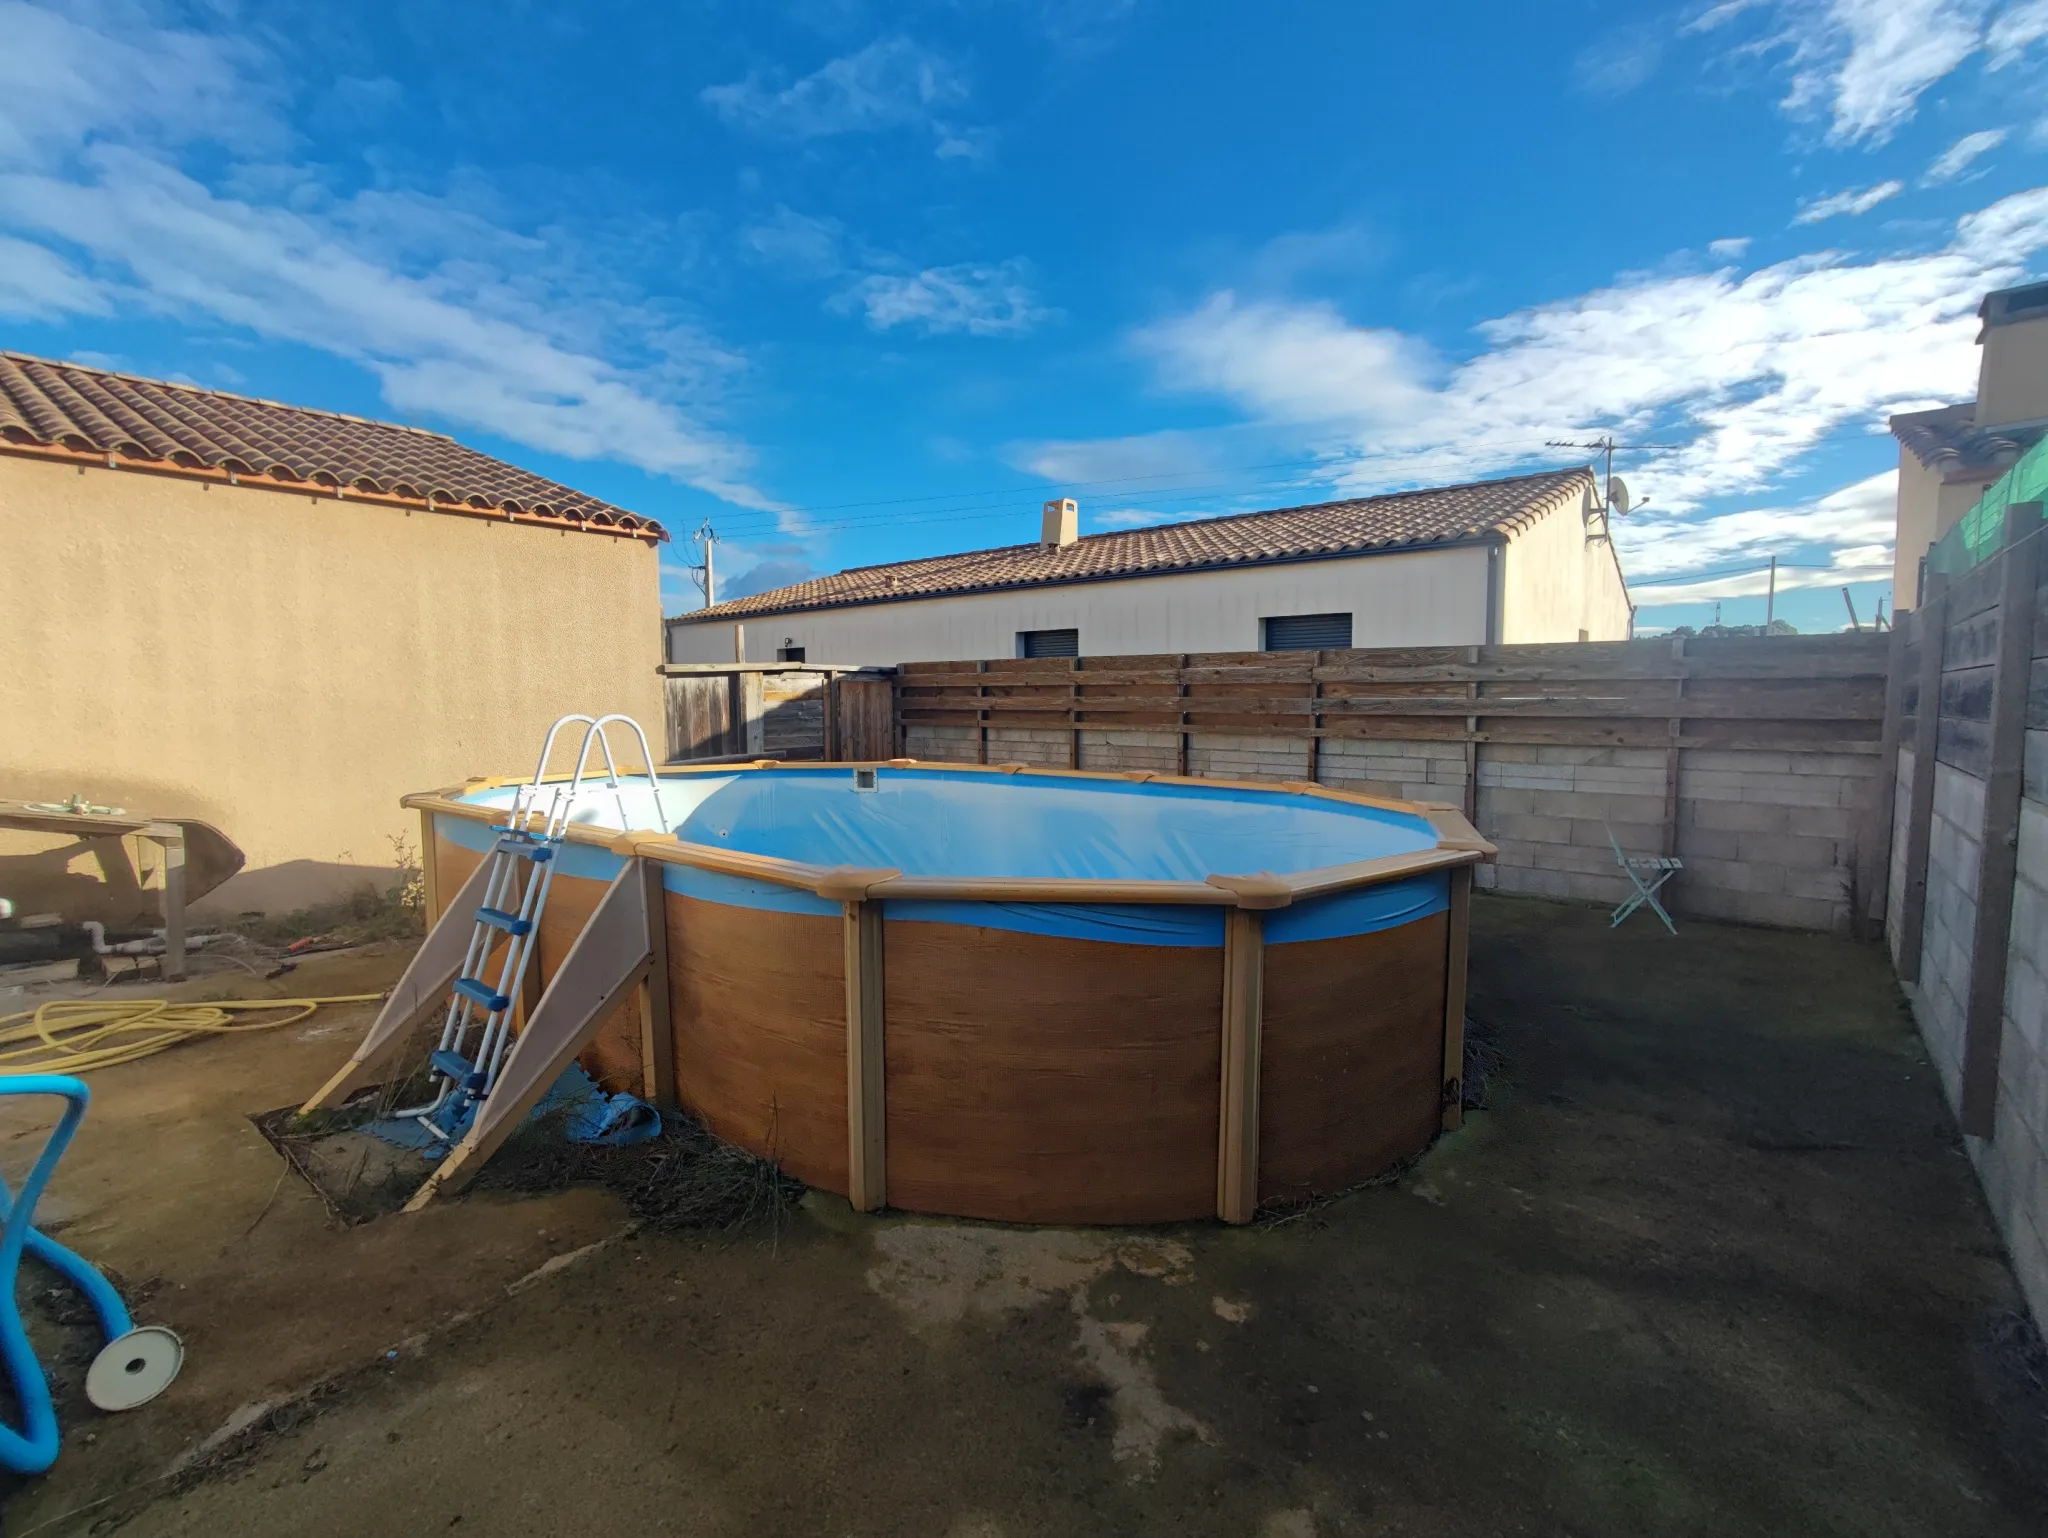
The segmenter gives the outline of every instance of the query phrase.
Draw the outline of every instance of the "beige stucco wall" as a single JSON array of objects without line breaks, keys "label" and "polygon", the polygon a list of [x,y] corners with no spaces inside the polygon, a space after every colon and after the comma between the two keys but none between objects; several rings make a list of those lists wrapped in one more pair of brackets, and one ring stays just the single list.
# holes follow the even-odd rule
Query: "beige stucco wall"
[{"label": "beige stucco wall", "polygon": [[[1014,656],[1019,631],[1076,627],[1084,656],[1257,650],[1262,617],[1350,611],[1354,646],[1478,644],[1486,640],[1487,551],[1473,547],[1068,585],[752,618],[745,623],[748,660],[771,661],[784,643],[805,647],[808,662],[882,663]],[[674,624],[672,657],[676,662],[721,662],[733,659],[732,623]]]},{"label": "beige stucco wall", "polygon": [[2048,318],[1987,328],[1982,343],[1976,421],[1982,426],[1997,426],[2048,419]]},{"label": "beige stucco wall", "polygon": [[1991,477],[1945,480],[1939,471],[1923,466],[1911,451],[1901,446],[1900,453],[1892,608],[1898,613],[1917,607],[1919,564],[1929,547],[1944,535],[1979,501]]},{"label": "beige stucco wall", "polygon": [[0,797],[46,799],[82,792],[94,801],[214,822],[246,851],[248,866],[210,901],[228,909],[289,910],[390,872],[393,835],[417,841],[417,818],[396,806],[400,795],[478,774],[525,773],[551,720],[566,712],[628,711],[644,723],[660,753],[658,553],[647,542],[118,470],[85,469],[0,455]]},{"label": "beige stucco wall", "polygon": [[1940,475],[1922,464],[1914,453],[1901,444],[1899,451],[1893,604],[1895,613],[1918,607],[1917,584],[1919,562],[1937,537],[1937,511],[1942,484]]},{"label": "beige stucco wall", "polygon": [[1503,571],[1501,640],[1508,643],[1572,642],[1584,638],[1595,642],[1628,639],[1630,614],[1627,597],[1613,552],[1605,542],[1589,540],[1585,506],[1576,502],[1551,513],[1508,543]]}]

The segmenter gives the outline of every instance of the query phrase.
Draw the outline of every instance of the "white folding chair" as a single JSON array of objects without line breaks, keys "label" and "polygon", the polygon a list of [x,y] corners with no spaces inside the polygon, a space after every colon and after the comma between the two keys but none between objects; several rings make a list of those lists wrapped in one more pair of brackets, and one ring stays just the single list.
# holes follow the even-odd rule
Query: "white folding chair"
[{"label": "white folding chair", "polygon": [[1624,851],[1611,827],[1603,822],[1618,864],[1633,886],[1635,893],[1613,911],[1610,927],[1617,927],[1644,903],[1652,909],[1675,937],[1675,925],[1656,894],[1672,876],[1683,869],[1682,860],[1669,856],[1631,856]]}]

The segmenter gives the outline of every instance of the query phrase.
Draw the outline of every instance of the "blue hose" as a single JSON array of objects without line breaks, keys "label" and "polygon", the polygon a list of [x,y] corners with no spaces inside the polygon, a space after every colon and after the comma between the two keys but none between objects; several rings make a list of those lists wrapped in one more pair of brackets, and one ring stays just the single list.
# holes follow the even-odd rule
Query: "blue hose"
[{"label": "blue hose", "polygon": [[46,1471],[58,1456],[60,1438],[48,1381],[30,1343],[16,1300],[16,1278],[24,1249],[55,1270],[88,1298],[109,1341],[130,1333],[134,1323],[118,1294],[99,1272],[81,1257],[32,1228],[34,1208],[84,1115],[89,1098],[89,1088],[80,1079],[59,1075],[0,1076],[0,1096],[43,1094],[62,1096],[68,1103],[17,1196],[0,1183],[0,1212],[6,1219],[0,1237],[0,1354],[25,1422],[22,1432],[0,1424],[0,1467],[28,1476]]}]

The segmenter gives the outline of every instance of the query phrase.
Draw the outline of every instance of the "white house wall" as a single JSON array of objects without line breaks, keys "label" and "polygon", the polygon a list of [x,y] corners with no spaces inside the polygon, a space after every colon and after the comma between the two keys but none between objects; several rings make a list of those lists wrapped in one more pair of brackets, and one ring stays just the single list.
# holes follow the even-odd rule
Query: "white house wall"
[{"label": "white house wall", "polygon": [[[1077,628],[1082,655],[1242,651],[1259,649],[1262,617],[1351,612],[1354,647],[1485,644],[1488,552],[1477,546],[1360,558],[1271,564],[1252,568],[1072,584],[746,618],[747,660],[772,661],[783,646],[802,647],[809,662],[890,664],[902,662],[1014,656],[1021,631]],[[680,663],[733,661],[733,621],[687,622],[671,622],[671,660]]]},{"label": "white house wall", "polygon": [[1573,504],[1553,512],[1512,539],[1505,555],[1502,641],[1510,643],[1570,642],[1583,638],[1593,641],[1627,640],[1629,633],[1629,606],[1616,561],[1605,544],[1588,541],[1584,508]]}]

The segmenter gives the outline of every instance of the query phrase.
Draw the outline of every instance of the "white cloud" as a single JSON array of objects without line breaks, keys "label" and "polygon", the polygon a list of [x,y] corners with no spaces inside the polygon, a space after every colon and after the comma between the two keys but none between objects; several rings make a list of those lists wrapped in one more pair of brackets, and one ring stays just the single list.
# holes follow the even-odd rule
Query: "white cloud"
[{"label": "white cloud", "polygon": [[1975,160],[2002,144],[2008,136],[2008,129],[2002,128],[1974,132],[1959,139],[1931,163],[1921,178],[1921,186],[1940,185],[1953,180],[1967,170]]},{"label": "white cloud", "polygon": [[1889,180],[1865,189],[1853,189],[1821,197],[1803,205],[1793,220],[1793,224],[1809,224],[1840,216],[1859,216],[1904,191],[1902,181]]},{"label": "white cloud", "polygon": [[0,3],[0,212],[14,246],[3,260],[17,305],[24,289],[48,312],[146,312],[215,323],[314,347],[371,369],[396,411],[445,419],[564,456],[627,462],[752,507],[773,505],[747,482],[748,450],[686,408],[685,398],[711,393],[739,360],[602,275],[564,266],[565,234],[525,235],[499,227],[456,200],[378,192],[341,200],[295,167],[236,160],[211,187],[180,168],[179,149],[204,143],[234,153],[285,144],[289,133],[264,107],[275,66],[246,43],[161,28],[132,6],[67,15]]},{"label": "white cloud", "polygon": [[[1798,116],[1824,109],[1829,119],[1828,141],[1837,145],[1884,143],[1915,114],[1921,96],[1986,45],[1985,19],[1992,0],[1776,0],[1767,7],[1779,18],[1779,29],[1741,51],[1753,53],[1781,47],[1791,52],[1792,81],[1782,106]],[[1715,30],[1742,15],[1766,9],[1768,0],[1731,0],[1705,11],[1686,31]]]},{"label": "white cloud", "polygon": [[903,324],[928,334],[960,332],[981,337],[1024,333],[1056,313],[1039,305],[1029,287],[1027,266],[1020,258],[992,264],[967,263],[926,269],[912,274],[873,273],[855,282],[834,301],[838,308],[863,310],[869,325],[880,332]]},{"label": "white cloud", "polygon": [[1709,519],[1689,519],[1643,513],[1615,523],[1615,534],[1631,577],[1631,593],[1638,603],[1664,603],[1765,592],[1769,572],[1749,572],[1692,583],[1664,580],[1680,574],[1768,560],[1773,554],[1786,562],[1809,550],[1832,552],[1825,565],[1782,565],[1777,580],[1780,589],[1890,578],[1898,473],[1891,469],[1804,504],[1729,512]]},{"label": "white cloud", "polygon": [[56,320],[67,314],[107,314],[114,308],[107,290],[47,248],[0,235],[0,315],[31,320]]},{"label": "white cloud", "polygon": [[1431,398],[1423,382],[1433,365],[1425,347],[1392,330],[1351,327],[1329,303],[1242,302],[1230,290],[1214,294],[1196,311],[1140,331],[1137,345],[1161,359],[1170,386],[1231,396],[1261,417],[1294,422],[1376,423],[1406,420],[1428,407]]},{"label": "white cloud", "polygon": [[140,8],[131,6],[76,7],[77,15],[11,0],[0,2],[0,160],[1,164],[65,153],[95,138],[142,135],[169,146],[204,140],[238,145],[251,154],[280,148],[287,138],[271,111],[278,92],[253,44],[152,24]]},{"label": "white cloud", "polygon": [[1573,62],[1574,80],[1579,89],[1598,97],[1617,98],[1638,89],[1654,74],[1664,52],[1665,39],[1660,28],[1638,24],[1612,31],[1581,50]]},{"label": "white cloud", "polygon": [[1114,508],[1087,514],[1091,522],[1103,530],[1121,530],[1154,526],[1207,515],[1142,508]]},{"label": "white cloud", "polygon": [[1205,475],[1216,469],[1209,437],[1175,430],[1115,439],[1044,442],[1017,446],[1006,456],[1010,464],[1065,487],[1086,487],[1144,480],[1161,481]]},{"label": "white cloud", "polygon": [[740,248],[752,259],[801,279],[834,276],[844,269],[845,230],[838,220],[801,214],[781,205],[774,214],[740,231]]},{"label": "white cloud", "polygon": [[2034,43],[2048,38],[2048,0],[2024,0],[2009,8],[1993,21],[1986,34],[1985,44],[1988,55],[1988,69],[1999,70],[2016,63]]},{"label": "white cloud", "polygon": [[1707,249],[1711,255],[1718,259],[1738,262],[1746,253],[1752,243],[1753,237],[1736,237],[1715,240],[1710,242]]},{"label": "white cloud", "polygon": [[[730,124],[768,137],[801,140],[895,128],[934,126],[934,113],[965,101],[967,89],[952,64],[899,35],[879,40],[855,53],[835,59],[791,84],[776,87],[752,73],[743,81],[706,88],[700,98]],[[969,142],[950,130],[939,129],[942,153],[958,153]]]},{"label": "white cloud", "polygon": [[[1983,292],[2018,280],[2030,254],[2048,245],[2048,187],[2014,195],[1960,219],[1945,249],[1862,260],[1824,251],[1741,274],[1731,271],[1640,279],[1503,316],[1478,328],[1484,348],[1466,362],[1433,373],[1427,353],[1399,333],[1351,325],[1331,304],[1243,304],[1227,292],[1136,335],[1134,344],[1153,357],[1160,387],[1216,395],[1233,402],[1271,440],[1286,432],[1297,447],[1325,457],[1319,482],[1347,493],[1456,480],[1566,459],[1546,442],[1601,431],[1662,446],[1636,455],[1626,471],[1637,494],[1660,510],[1631,519],[1629,527],[1676,537],[1687,523],[1663,524],[1713,498],[1753,493],[1794,467],[1813,449],[1841,429],[1877,430],[1888,412],[1967,396],[1975,383],[1974,312]],[[1084,444],[1047,445],[1019,460],[1058,481],[1103,474],[1139,440],[1114,440],[1094,464]],[[1704,535],[1695,547],[1673,546],[1695,564],[1716,555]],[[1841,526],[1830,536],[1849,548],[1878,542]],[[1831,502],[1815,518],[1848,517]]]}]

